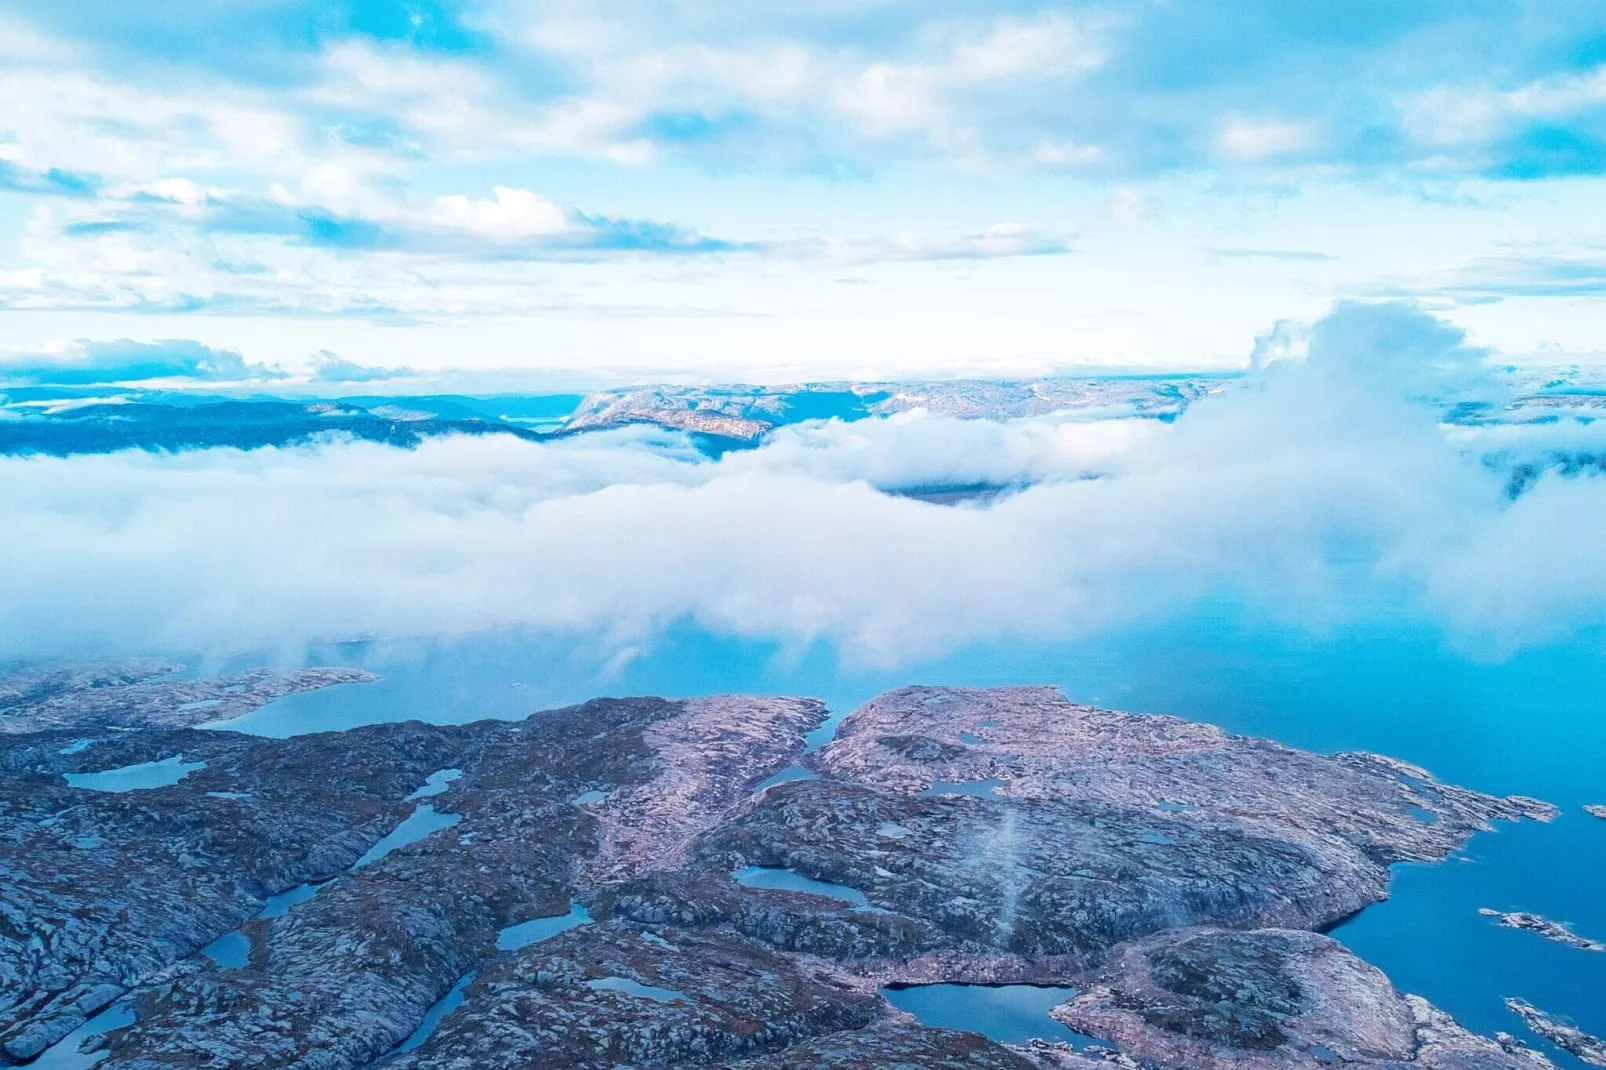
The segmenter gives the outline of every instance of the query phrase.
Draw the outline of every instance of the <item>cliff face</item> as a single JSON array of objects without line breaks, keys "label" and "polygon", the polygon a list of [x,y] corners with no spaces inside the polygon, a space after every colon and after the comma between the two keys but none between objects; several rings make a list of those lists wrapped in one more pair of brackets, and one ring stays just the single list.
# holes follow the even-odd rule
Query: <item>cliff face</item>
[{"label": "cliff face", "polygon": [[[1516,1067],[1543,1059],[1471,1036],[1315,931],[1386,895],[1390,861],[1440,859],[1491,820],[1549,816],[1543,803],[1485,796],[1437,783],[1425,771],[1372,755],[1318,756],[1164,717],[1140,717],[1074,705],[1050,689],[907,689],[884,695],[850,716],[833,744],[803,758],[804,736],[827,712],[813,700],[742,697],[600,700],[515,721],[438,727],[406,722],[282,740],[172,727],[128,712],[0,734],[0,1003],[0,1058],[16,1063],[100,1047],[98,1067],[361,1067],[389,1055],[393,1067],[833,1066],[1082,1067],[1097,1059],[1170,1065],[1316,1065],[1331,1052],[1360,1063]],[[1014,1046],[916,1024],[880,998],[879,985],[931,981],[1050,981],[1080,990],[1056,1015],[1113,1047],[1080,1054],[1063,1045]],[[180,756],[189,773],[168,786],[119,792],[70,787],[63,777]],[[505,929],[568,914],[568,927],[512,940]],[[755,790],[801,758],[817,777]],[[115,709],[118,688],[150,688],[135,678],[105,683],[94,708]]]}]

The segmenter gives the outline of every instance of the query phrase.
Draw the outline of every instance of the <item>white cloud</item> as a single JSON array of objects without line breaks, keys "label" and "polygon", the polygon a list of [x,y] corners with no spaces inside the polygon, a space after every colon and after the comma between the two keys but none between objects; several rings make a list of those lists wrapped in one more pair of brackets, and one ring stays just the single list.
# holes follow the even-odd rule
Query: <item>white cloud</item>
[{"label": "white cloud", "polygon": [[495,186],[493,199],[474,200],[462,195],[447,196],[437,199],[433,220],[443,226],[462,229],[493,240],[512,240],[557,234],[573,229],[574,224],[569,209],[527,190]]},{"label": "white cloud", "polygon": [[1226,159],[1249,162],[1288,155],[1311,147],[1315,140],[1313,128],[1308,124],[1234,116],[1228,119],[1217,136],[1216,145],[1218,153]]},{"label": "white cloud", "polygon": [[[0,498],[23,505],[0,514],[0,541],[29,568],[0,571],[0,645],[15,654],[171,645],[209,649],[293,645],[306,638],[368,634],[453,634],[509,623],[637,641],[686,616],[724,634],[838,643],[848,655],[890,665],[973,641],[1069,635],[1184,608],[1195,597],[1235,592],[1276,613],[1316,623],[1360,611],[1432,616],[1465,642],[1502,649],[1592,625],[1606,608],[1606,575],[1590,537],[1606,520],[1606,483],[1554,480],[1510,504],[1499,479],[1436,427],[1436,410],[1408,400],[1427,383],[1476,376],[1481,357],[1440,324],[1399,308],[1348,308],[1314,327],[1306,359],[1280,363],[1248,388],[1199,405],[1173,426],[1044,422],[956,425],[927,417],[793,429],[762,450],[707,463],[640,430],[543,446],[503,438],[435,440],[411,452],[350,443],[302,450],[0,459]],[[943,508],[885,496],[870,486],[996,480],[1012,474],[1049,481],[987,508]]]},{"label": "white cloud", "polygon": [[1526,120],[1556,120],[1606,104],[1606,63],[1587,71],[1569,75],[1537,79],[1510,90],[1496,90],[1483,85],[1461,86],[1438,86],[1414,95],[1404,103],[1403,129],[1419,141],[1430,146],[1449,147],[1488,141],[1507,133],[1515,123]]}]

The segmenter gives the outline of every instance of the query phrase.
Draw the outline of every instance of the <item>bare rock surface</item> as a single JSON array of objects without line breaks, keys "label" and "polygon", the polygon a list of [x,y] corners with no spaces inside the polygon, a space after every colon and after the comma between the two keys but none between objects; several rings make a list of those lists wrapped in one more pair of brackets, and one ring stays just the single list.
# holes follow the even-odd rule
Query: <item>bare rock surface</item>
[{"label": "bare rock surface", "polygon": [[1570,1022],[1550,1014],[1521,999],[1509,998],[1505,1001],[1508,1008],[1521,1017],[1527,1027],[1536,1034],[1543,1037],[1592,1066],[1606,1067],[1606,1041],[1584,1032]]},{"label": "bare rock surface", "polygon": [[692,837],[718,823],[748,800],[754,783],[774,772],[777,754],[791,758],[801,754],[803,734],[824,720],[828,710],[816,700],[720,696],[688,700],[683,716],[647,728],[645,739],[659,757],[654,776],[643,783],[626,785],[590,809],[601,826],[602,849],[594,868],[594,879],[625,875],[644,868],[678,868]]},{"label": "bare rock surface", "polygon": [[[1047,1064],[1029,1052],[998,1044],[974,1033],[922,1027],[898,1020],[883,1020],[866,1029],[835,1033],[806,1041],[781,1052],[730,1064],[740,1070],[885,1070],[889,1068],[917,1067],[926,1070],[1032,1070],[1061,1064]],[[1079,1059],[1081,1065],[1067,1070],[1087,1070],[1099,1064]]]},{"label": "bare rock surface", "polygon": [[1497,920],[1499,924],[1505,927],[1529,931],[1549,940],[1582,950],[1597,952],[1606,952],[1606,944],[1576,934],[1566,925],[1529,912],[1503,912],[1488,908],[1480,908],[1479,913]]},{"label": "bare rock surface", "polygon": [[197,678],[175,676],[184,666],[154,658],[89,667],[50,667],[16,671],[0,677],[0,735],[69,728],[97,731],[155,725],[181,727],[234,719],[286,696],[341,684],[374,681],[374,675],[363,670],[335,667],[286,670],[258,669],[225,677]]},{"label": "bare rock surface", "polygon": [[642,386],[603,391],[587,396],[563,424],[563,431],[572,432],[645,424],[753,442],[784,424],[833,416],[849,419],[921,410],[962,418],[1005,420],[1071,411],[1104,410],[1121,414],[1174,417],[1194,401],[1221,387],[1221,381],[1210,377],[1180,377],[1168,379],[1053,378],[1009,381],[971,380],[812,383],[787,386]]},{"label": "bare rock surface", "polygon": [[434,1036],[426,1053],[402,1056],[391,1065],[400,1070],[418,1066],[469,1069],[500,1063],[532,1068],[604,1068],[716,1062],[786,1048],[804,1039],[867,1027],[883,1013],[879,998],[847,984],[828,967],[775,953],[731,934],[605,925],[577,929],[491,964],[470,986],[465,996],[484,1013],[451,1016]]},{"label": "bare rock surface", "polygon": [[839,777],[914,792],[935,784],[998,780],[997,796],[1025,798],[1076,798],[1162,811],[1177,822],[1230,820],[1245,828],[1323,849],[1348,848],[1389,861],[1439,861],[1493,819],[1553,818],[1555,807],[1524,797],[1495,798],[1437,782],[1426,770],[1387,757],[1363,753],[1323,756],[1169,717],[1136,715],[1073,704],[1053,688],[1019,687],[984,690],[916,687],[890,692],[870,702],[845,723],[834,742],[815,757],[815,767]]},{"label": "bare rock surface", "polygon": [[1123,947],[1105,968],[1089,979],[1086,991],[1053,1010],[1054,1016],[1075,1030],[1111,1039],[1128,1055],[1152,1065],[1216,1070],[1344,1065],[1448,1067],[1510,1070],[1547,1064],[1540,1056],[1510,1054],[1496,1042],[1470,1034],[1420,998],[1398,994],[1380,971],[1356,958],[1334,940],[1312,932],[1274,929],[1243,931],[1205,929],[1170,933]]},{"label": "bare rock surface", "polygon": [[[1439,783],[1424,771],[1373,755],[1317,756],[1166,717],[1141,717],[1073,705],[1049,689],[909,689],[885,694],[847,719],[836,743],[804,759],[804,738],[827,714],[814,700],[728,696],[693,700],[603,699],[518,720],[442,726],[403,722],[279,740],[150,723],[37,728],[0,735],[0,1063],[27,1063],[107,1007],[127,1009],[126,1020],[89,1040],[105,1049],[99,1070],[401,1067],[973,1067],[1216,1066],[1300,1066],[1336,1050],[1373,1063],[1478,1068],[1544,1065],[1540,1057],[1476,1038],[1314,932],[1385,896],[1391,861],[1441,859],[1489,821],[1550,816],[1542,802],[1494,798]],[[1085,990],[1059,1013],[1116,1046],[1078,1051],[1062,1044],[1004,1045],[978,1035],[923,1027],[882,999],[881,985],[930,981],[1051,982]],[[71,786],[64,777],[178,757],[197,768],[168,787],[112,792]],[[86,689],[147,687],[149,667],[14,685],[15,707]],[[590,923],[508,944],[510,928],[561,916]],[[758,786],[801,759],[821,778]],[[750,874],[786,870],[792,887],[753,887]]]}]

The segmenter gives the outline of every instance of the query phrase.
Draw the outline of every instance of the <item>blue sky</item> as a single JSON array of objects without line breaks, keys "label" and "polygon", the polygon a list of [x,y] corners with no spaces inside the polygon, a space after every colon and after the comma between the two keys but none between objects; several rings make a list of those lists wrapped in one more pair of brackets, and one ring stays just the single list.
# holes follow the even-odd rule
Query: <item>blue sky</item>
[{"label": "blue sky", "polygon": [[1560,364],[1606,360],[1600,299],[1606,283],[1606,10],[1600,0],[1352,2],[1141,0],[1097,4],[840,2],[797,4],[547,2],[66,4],[18,0],[0,22],[0,342],[7,359],[91,364],[107,345],[176,342],[239,355],[216,366],[310,368],[320,352],[368,365],[521,370],[552,384],[670,376],[787,379],[856,375],[1037,374],[1091,367],[1218,367],[1242,364],[1267,332],[1297,330],[1343,298],[1406,298],[1434,310],[1512,362]]}]

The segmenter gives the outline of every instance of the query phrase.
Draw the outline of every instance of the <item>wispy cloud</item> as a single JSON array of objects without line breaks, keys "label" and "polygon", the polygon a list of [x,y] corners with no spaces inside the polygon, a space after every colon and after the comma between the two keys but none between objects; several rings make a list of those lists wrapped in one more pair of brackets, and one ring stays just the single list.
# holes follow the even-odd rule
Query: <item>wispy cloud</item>
[{"label": "wispy cloud", "polygon": [[1591,297],[1606,294],[1606,254],[1588,253],[1566,255],[1536,254],[1480,257],[1450,271],[1404,279],[1379,287],[1378,296],[1424,296],[1448,298],[1462,303],[1488,303],[1517,298],[1548,298]]},{"label": "wispy cloud", "polygon": [[80,197],[90,196],[97,192],[100,182],[94,175],[54,168],[36,170],[20,167],[0,156],[0,191]]},{"label": "wispy cloud", "polygon": [[1331,262],[1339,259],[1331,254],[1313,250],[1236,248],[1211,248],[1208,253],[1215,258],[1227,260],[1265,260],[1314,263]]}]

